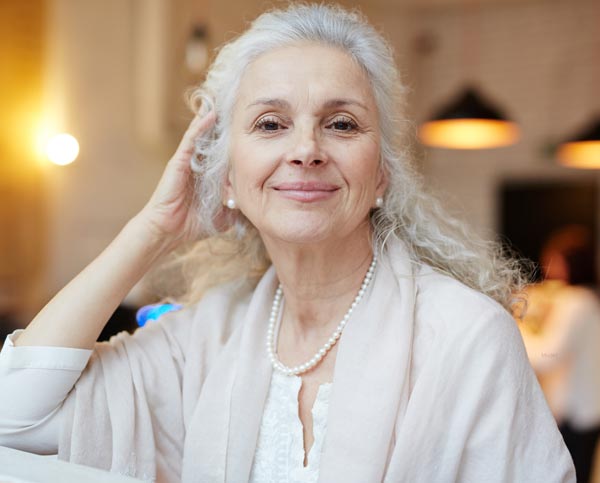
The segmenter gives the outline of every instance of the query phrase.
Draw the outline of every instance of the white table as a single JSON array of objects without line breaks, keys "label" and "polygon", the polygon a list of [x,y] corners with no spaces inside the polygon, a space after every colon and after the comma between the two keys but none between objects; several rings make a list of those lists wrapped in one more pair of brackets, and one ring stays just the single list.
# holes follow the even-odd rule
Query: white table
[{"label": "white table", "polygon": [[0,446],[0,483],[119,483],[139,483],[143,480],[119,475],[86,466],[60,461],[52,457],[37,455]]}]

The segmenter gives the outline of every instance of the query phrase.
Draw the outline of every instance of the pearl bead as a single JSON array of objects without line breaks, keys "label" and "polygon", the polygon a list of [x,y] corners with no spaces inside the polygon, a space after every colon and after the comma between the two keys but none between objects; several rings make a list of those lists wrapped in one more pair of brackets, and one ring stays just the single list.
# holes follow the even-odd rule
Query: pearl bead
[{"label": "pearl bead", "polygon": [[343,330],[351,316],[354,309],[358,304],[366,292],[366,290],[372,279],[378,258],[374,255],[368,270],[356,296],[348,310],[332,335],[327,341],[308,362],[291,368],[287,367],[278,360],[276,352],[275,329],[283,294],[283,290],[281,285],[277,287],[272,305],[268,324],[266,342],[267,354],[273,368],[289,376],[301,374],[316,366],[339,339]]}]

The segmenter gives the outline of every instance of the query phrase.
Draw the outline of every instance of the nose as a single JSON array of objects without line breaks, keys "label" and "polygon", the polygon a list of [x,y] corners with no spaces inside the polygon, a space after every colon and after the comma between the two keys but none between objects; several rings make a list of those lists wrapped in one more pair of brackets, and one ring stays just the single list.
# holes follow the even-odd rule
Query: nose
[{"label": "nose", "polygon": [[317,134],[312,126],[304,126],[296,129],[294,140],[294,146],[289,156],[289,162],[295,166],[314,167],[325,164],[325,158],[324,154],[321,150],[320,141]]}]

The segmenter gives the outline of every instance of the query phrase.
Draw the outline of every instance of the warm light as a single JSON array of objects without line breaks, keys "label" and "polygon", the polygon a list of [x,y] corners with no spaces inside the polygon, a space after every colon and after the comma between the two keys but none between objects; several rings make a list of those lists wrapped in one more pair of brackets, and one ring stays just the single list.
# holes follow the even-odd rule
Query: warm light
[{"label": "warm light", "polygon": [[451,119],[426,122],[419,128],[419,137],[422,143],[430,146],[457,149],[478,149],[502,147],[514,144],[519,138],[519,129],[515,123],[498,120],[476,119]]},{"label": "warm light", "polygon": [[565,143],[560,146],[557,151],[557,157],[559,162],[564,165],[572,168],[589,169],[600,169],[600,140],[594,140],[590,141],[582,141]]},{"label": "warm light", "polygon": [[201,25],[194,26],[194,28],[191,36],[187,43],[185,51],[185,62],[190,72],[198,74],[204,70],[207,64],[209,55],[207,40],[207,34],[206,27]]},{"label": "warm light", "polygon": [[77,157],[79,153],[79,145],[76,139],[70,134],[63,133],[53,136],[47,143],[45,147],[45,152],[48,159],[53,163],[59,165],[66,165],[72,163]]}]

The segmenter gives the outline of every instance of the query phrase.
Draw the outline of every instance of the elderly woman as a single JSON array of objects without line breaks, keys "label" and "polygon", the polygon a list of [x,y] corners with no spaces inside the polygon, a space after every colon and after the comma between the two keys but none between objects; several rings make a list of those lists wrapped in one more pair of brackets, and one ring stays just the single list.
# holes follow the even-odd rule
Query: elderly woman
[{"label": "elderly woman", "polygon": [[[410,162],[402,109],[402,88],[389,46],[361,16],[332,6],[298,5],[261,15],[246,32],[221,49],[202,86],[193,93],[198,111],[148,204],[124,228],[106,250],[54,298],[26,328],[9,336],[1,357],[0,444],[42,453],[58,452],[59,458],[159,482],[307,482],[574,481],[573,465],[530,366],[517,327],[506,309],[520,276],[513,263],[498,256],[496,246],[477,241],[425,194]],[[94,343],[114,308],[156,260],[177,247],[187,247],[187,273],[192,275],[184,309],[167,314],[131,335],[122,332],[106,343]]]}]

